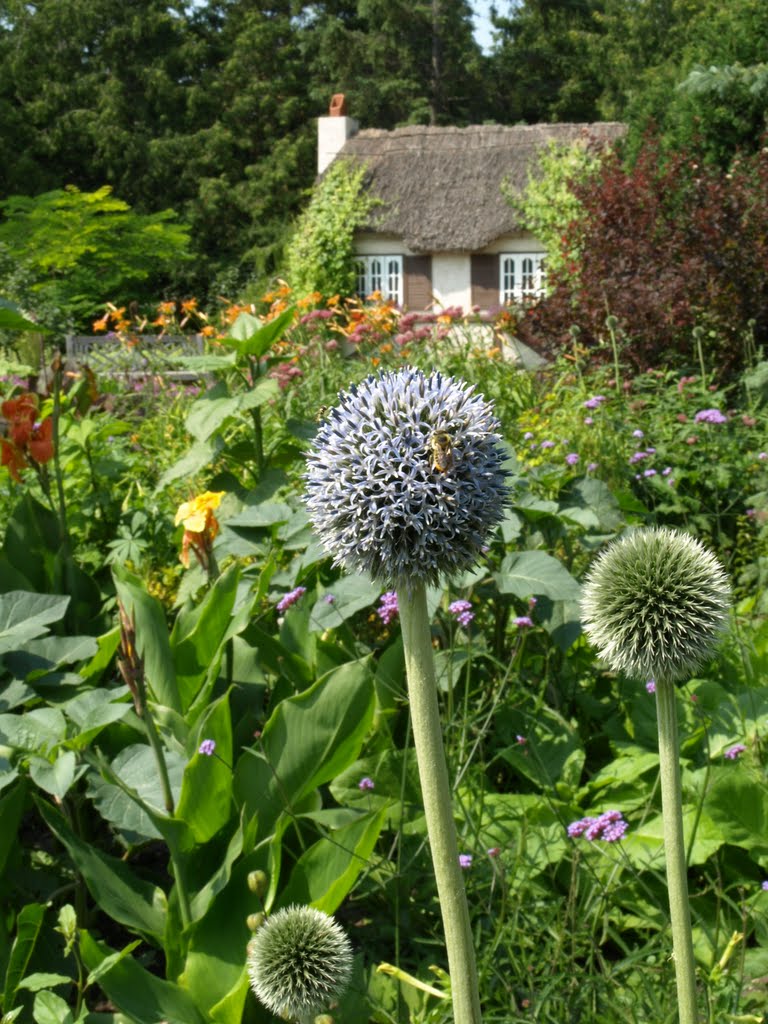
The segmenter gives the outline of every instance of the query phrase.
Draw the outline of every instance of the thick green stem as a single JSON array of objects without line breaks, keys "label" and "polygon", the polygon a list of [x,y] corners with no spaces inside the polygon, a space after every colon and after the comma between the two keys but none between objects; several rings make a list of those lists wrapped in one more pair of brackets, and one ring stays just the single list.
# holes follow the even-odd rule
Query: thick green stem
[{"label": "thick green stem", "polygon": [[458,1024],[481,1024],[477,971],[468,906],[460,864],[457,838],[452,809],[452,797],[443,745],[425,588],[423,584],[407,581],[398,587],[398,603],[403,639],[414,745],[419,771],[428,835],[443,923],[451,984],[454,1020]]},{"label": "thick green stem", "polygon": [[[157,732],[151,712],[147,704],[145,686],[143,681],[137,681],[140,702],[141,716],[144,722],[150,744],[154,754],[160,780],[165,809],[169,816],[174,816],[175,806],[168,771],[161,740]],[[174,843],[169,845],[169,853],[173,867],[182,925],[185,929],[191,923],[191,911],[181,859]]]},{"label": "thick green stem", "polygon": [[698,1024],[695,969],[687,881],[687,864],[683,828],[681,782],[675,689],[673,684],[656,678],[656,689],[663,826],[674,962],[676,976],[680,1024]]}]

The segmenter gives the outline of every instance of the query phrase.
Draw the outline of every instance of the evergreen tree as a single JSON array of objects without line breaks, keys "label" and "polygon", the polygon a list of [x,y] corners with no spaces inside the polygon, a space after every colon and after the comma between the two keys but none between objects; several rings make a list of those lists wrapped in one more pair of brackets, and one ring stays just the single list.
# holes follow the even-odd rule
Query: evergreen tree
[{"label": "evergreen tree", "polygon": [[567,121],[590,121],[596,119],[599,88],[592,71],[590,47],[595,34],[599,34],[602,0],[523,0],[523,3],[510,3],[509,14],[503,15],[495,8],[491,19],[495,29],[495,45],[490,58],[491,104],[492,116],[505,123]]}]

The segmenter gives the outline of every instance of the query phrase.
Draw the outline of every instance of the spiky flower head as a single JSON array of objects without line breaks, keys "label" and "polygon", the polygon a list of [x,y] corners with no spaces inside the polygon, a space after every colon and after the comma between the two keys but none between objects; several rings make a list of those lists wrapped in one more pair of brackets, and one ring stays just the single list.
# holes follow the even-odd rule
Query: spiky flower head
[{"label": "spiky flower head", "polygon": [[502,465],[505,458],[491,405],[467,383],[435,372],[428,376],[411,367],[370,377],[339,395],[339,402],[321,425],[308,458],[306,501],[312,523],[325,549],[349,571],[364,571],[387,585],[409,579],[434,584],[441,574],[453,574],[474,564],[491,529],[501,520],[508,490]]},{"label": "spiky flower head", "polygon": [[729,599],[729,582],[717,559],[696,539],[682,532],[664,527],[633,531],[610,545],[596,561],[587,576],[581,598],[583,629],[603,660],[613,669],[634,677],[674,682],[689,677],[710,654],[726,624]]},{"label": "spiky flower head", "polygon": [[294,1020],[303,1020],[328,1008],[329,1003],[343,991],[350,977],[352,961],[351,945],[344,931],[331,917],[312,907],[294,905],[275,912],[248,943],[247,967],[252,989],[261,1002],[273,1013]]}]

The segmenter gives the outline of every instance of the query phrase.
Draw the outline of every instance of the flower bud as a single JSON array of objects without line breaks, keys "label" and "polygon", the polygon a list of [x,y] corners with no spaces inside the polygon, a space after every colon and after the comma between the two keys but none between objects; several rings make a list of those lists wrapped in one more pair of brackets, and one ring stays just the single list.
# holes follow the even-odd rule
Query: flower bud
[{"label": "flower bud", "polygon": [[664,528],[634,530],[609,546],[588,573],[582,593],[581,608],[584,631],[602,658],[612,669],[640,679],[652,679],[673,682],[689,678],[712,651],[726,623],[729,603],[729,587],[727,577],[715,557],[696,539],[682,532]]},{"label": "flower bud", "polygon": [[262,896],[266,891],[269,879],[267,874],[262,870],[254,870],[249,873],[247,877],[247,883],[251,892],[257,895]]},{"label": "flower bud", "polygon": [[331,917],[311,907],[292,906],[276,911],[256,933],[248,944],[247,967],[252,989],[261,1002],[275,1015],[291,1019],[302,1019],[321,1012],[346,988],[351,973],[352,951],[350,942],[343,930]]}]

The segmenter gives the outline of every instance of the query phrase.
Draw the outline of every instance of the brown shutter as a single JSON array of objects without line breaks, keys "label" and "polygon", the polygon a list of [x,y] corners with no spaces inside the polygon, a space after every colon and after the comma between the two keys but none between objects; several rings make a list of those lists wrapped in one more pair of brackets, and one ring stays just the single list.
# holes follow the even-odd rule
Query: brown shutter
[{"label": "brown shutter", "polygon": [[425,311],[432,307],[431,255],[424,255],[422,256],[404,256],[403,260],[404,278],[404,305],[407,310],[416,311]]},{"label": "brown shutter", "polygon": [[471,301],[473,307],[477,306],[484,310],[500,306],[499,279],[499,257],[494,254],[471,254]]}]

